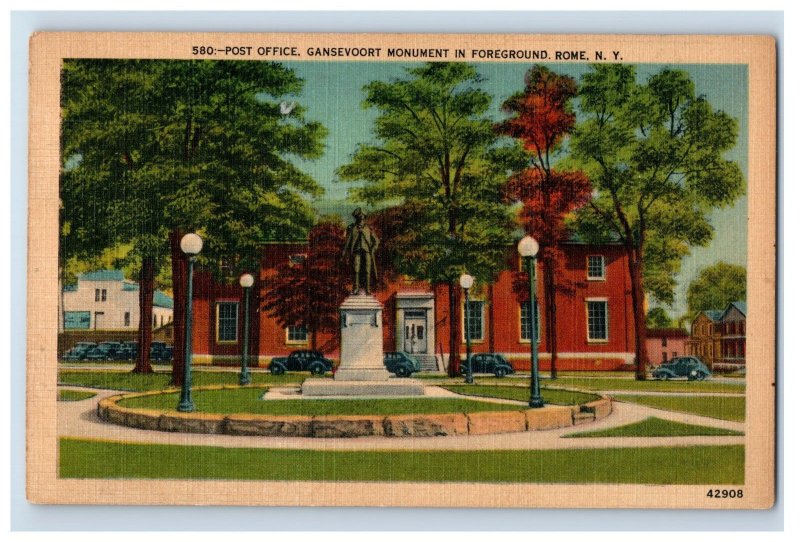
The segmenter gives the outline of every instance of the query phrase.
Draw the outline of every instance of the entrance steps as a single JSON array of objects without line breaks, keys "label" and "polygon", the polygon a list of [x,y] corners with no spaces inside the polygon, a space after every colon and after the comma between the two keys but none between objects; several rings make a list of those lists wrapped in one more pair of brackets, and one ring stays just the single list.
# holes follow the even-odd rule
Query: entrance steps
[{"label": "entrance steps", "polygon": [[412,356],[419,361],[420,365],[421,372],[440,372],[438,361],[435,355],[421,354],[413,354]]}]

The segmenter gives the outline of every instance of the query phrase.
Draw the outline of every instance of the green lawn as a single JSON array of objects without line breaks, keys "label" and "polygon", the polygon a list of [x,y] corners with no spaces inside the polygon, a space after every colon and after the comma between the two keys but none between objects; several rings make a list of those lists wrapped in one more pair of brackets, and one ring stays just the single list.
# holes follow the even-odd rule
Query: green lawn
[{"label": "green lawn", "polygon": [[626,425],[600,430],[579,432],[563,436],[565,438],[608,437],[655,437],[678,436],[741,436],[745,434],[739,431],[687,424],[653,417],[649,417],[641,421]]},{"label": "green lawn", "polygon": [[541,380],[542,386],[556,386],[571,387],[596,391],[607,390],[643,391],[676,392],[733,393],[745,393],[745,386],[740,384],[708,381],[701,382],[684,380],[658,381],[656,380],[638,381],[631,378],[627,379],[618,377],[606,378],[574,377],[559,377],[556,381],[545,379]]},{"label": "green lawn", "polygon": [[[511,404],[494,403],[457,398],[347,399],[285,399],[264,401],[260,399],[265,390],[261,388],[244,388],[246,389],[194,391],[192,395],[197,411],[201,412],[222,414],[243,413],[314,416],[327,415],[368,415],[452,413],[466,413],[480,411],[519,410],[525,407]],[[180,395],[176,392],[160,395],[127,399],[120,401],[121,406],[132,408],[142,408],[160,410],[175,410]]]},{"label": "green lawn", "polygon": [[85,391],[71,390],[59,390],[58,401],[78,401],[87,399],[95,396],[96,394],[92,392]]},{"label": "green lawn", "polygon": [[[60,370],[58,383],[79,386],[127,391],[147,391],[164,389],[170,387],[171,372],[159,372],[148,374],[135,374],[128,371]],[[225,384],[238,385],[238,372],[231,372],[193,371],[192,386],[203,386],[219,384]],[[299,383],[312,375],[306,373],[289,373],[278,376],[260,372],[251,372],[252,383],[277,385]]]},{"label": "green lawn", "polygon": [[[479,385],[443,385],[442,387],[459,394],[497,398],[516,400],[527,402],[530,398],[530,391],[529,387],[489,385],[477,384]],[[546,403],[561,405],[571,405],[589,402],[601,398],[598,395],[585,393],[568,391],[543,389],[542,395]]]},{"label": "green lawn", "polygon": [[579,449],[575,450],[409,451],[329,451],[134,444],[63,438],[60,442],[60,477],[65,478],[215,479],[264,480],[301,480],[429,482],[583,483],[690,484],[742,484],[744,477],[744,447],[739,445],[659,448]]},{"label": "green lawn", "polygon": [[732,396],[673,396],[615,395],[613,399],[627,402],[631,402],[661,409],[682,412],[732,421],[745,421],[745,398]]}]

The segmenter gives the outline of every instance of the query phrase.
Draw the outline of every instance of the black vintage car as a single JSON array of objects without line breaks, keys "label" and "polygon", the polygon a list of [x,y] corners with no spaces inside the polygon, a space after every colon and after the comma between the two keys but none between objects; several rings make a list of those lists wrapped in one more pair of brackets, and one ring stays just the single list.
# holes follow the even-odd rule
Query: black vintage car
[{"label": "black vintage car", "polygon": [[711,376],[711,372],[705,364],[697,358],[693,356],[674,357],[668,362],[662,364],[652,371],[653,378],[660,380],[666,380],[672,378],[687,377],[688,380],[696,380],[701,381]]},{"label": "black vintage car", "polygon": [[119,352],[123,344],[113,341],[105,341],[107,342],[102,342],[87,352],[87,353],[84,359],[88,361],[108,361],[117,359],[118,352]]},{"label": "black vintage car", "polygon": [[151,344],[150,353],[150,357],[151,361],[156,362],[160,361],[167,362],[171,361],[173,358],[173,351],[172,347],[163,342],[152,341]]},{"label": "black vintage car", "polygon": [[[473,374],[478,373],[491,373],[500,378],[510,374],[514,373],[513,366],[505,359],[503,355],[496,353],[482,353],[469,356],[472,366],[472,370]],[[460,364],[460,371],[463,376],[467,373],[467,364],[465,362]]]},{"label": "black vintage car", "polygon": [[384,365],[388,371],[394,373],[399,377],[407,377],[416,372],[420,372],[420,366],[419,361],[415,359],[405,352],[384,352]]},{"label": "black vintage car", "polygon": [[309,371],[315,375],[322,375],[327,372],[332,370],[333,364],[331,360],[324,357],[322,353],[318,351],[306,350],[292,351],[288,357],[276,357],[272,359],[269,368],[272,375],[279,375],[289,371]]},{"label": "black vintage car", "polygon": [[97,343],[91,342],[78,342],[63,355],[62,359],[66,361],[78,361],[85,360],[88,352],[97,347]]}]

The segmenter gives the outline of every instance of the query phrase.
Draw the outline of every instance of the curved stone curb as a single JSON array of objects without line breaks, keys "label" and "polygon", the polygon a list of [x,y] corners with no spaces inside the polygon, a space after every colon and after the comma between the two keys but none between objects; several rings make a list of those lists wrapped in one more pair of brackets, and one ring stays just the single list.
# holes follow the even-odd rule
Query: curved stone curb
[{"label": "curved stone curb", "polygon": [[[146,409],[127,408],[118,404],[121,400],[176,392],[168,390],[114,395],[100,400],[97,406],[98,417],[107,422],[140,429],[174,432],[276,437],[350,438],[363,436],[418,437],[496,434],[554,429],[587,423],[604,418],[612,412],[612,400],[607,396],[582,405],[568,406],[547,406],[543,408],[514,411],[487,411],[470,413],[430,414],[331,416],[282,416],[239,413],[226,415],[222,414],[168,412]],[[220,385],[196,388],[197,391],[228,389],[241,389],[241,386]]]}]

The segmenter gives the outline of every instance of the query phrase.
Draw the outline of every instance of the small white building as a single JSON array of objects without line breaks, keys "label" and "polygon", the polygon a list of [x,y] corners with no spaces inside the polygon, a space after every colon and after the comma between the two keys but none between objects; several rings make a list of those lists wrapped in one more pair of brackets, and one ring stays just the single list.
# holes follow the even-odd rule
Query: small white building
[{"label": "small white building", "polygon": [[[102,270],[79,275],[78,284],[65,287],[63,291],[63,329],[68,330],[86,329],[99,330],[136,330],[139,325],[139,284],[133,281],[125,280],[123,272],[119,270]],[[160,291],[155,291],[153,302],[153,318],[152,327],[157,328],[171,322],[173,318],[173,299]]]}]

